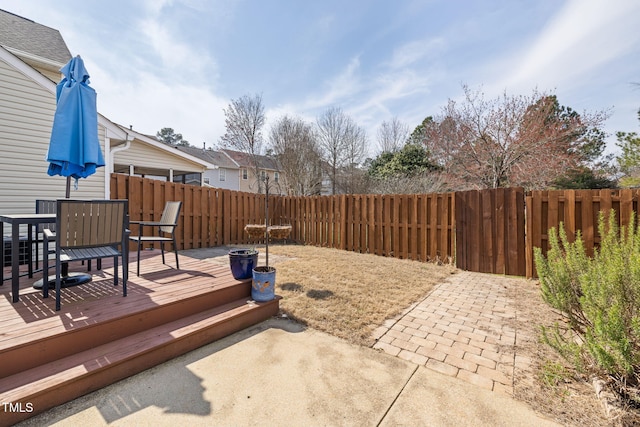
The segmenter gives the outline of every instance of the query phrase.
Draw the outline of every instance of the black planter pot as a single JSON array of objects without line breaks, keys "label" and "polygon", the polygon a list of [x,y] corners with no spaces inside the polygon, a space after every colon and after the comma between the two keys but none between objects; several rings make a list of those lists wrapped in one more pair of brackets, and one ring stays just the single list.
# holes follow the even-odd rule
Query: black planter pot
[{"label": "black planter pot", "polygon": [[258,251],[253,249],[236,249],[229,252],[230,267],[234,279],[239,280],[252,278],[252,270],[257,265],[258,259]]}]

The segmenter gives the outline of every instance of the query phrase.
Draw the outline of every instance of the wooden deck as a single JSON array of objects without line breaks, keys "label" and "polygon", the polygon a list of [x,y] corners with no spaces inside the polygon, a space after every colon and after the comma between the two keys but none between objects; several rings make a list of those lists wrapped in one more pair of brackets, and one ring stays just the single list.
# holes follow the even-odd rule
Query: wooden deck
[{"label": "wooden deck", "polygon": [[[252,302],[250,296],[251,280],[239,281],[233,279],[228,266],[180,255],[180,270],[176,270],[172,252],[167,258],[168,265],[163,265],[158,250],[144,252],[140,278],[135,273],[135,254],[131,253],[127,297],[122,297],[122,286],[113,286],[113,264],[105,259],[101,270],[92,269],[92,283],[62,290],[62,308],[55,312],[55,291],[51,290],[49,298],[43,300],[41,291],[32,288],[32,284],[43,275],[37,272],[33,278],[20,277],[20,302],[11,303],[11,281],[5,281],[0,290],[0,426],[9,425],[112,383],[257,323],[277,314],[279,299],[264,303]],[[84,272],[88,267],[72,263],[70,271]]]}]

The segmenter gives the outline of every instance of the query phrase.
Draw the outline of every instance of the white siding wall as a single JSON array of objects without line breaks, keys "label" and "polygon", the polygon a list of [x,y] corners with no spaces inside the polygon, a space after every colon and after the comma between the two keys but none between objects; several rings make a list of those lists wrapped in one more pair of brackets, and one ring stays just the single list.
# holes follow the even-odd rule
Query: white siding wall
[{"label": "white siding wall", "polygon": [[[218,188],[234,190],[239,190],[238,179],[238,170],[236,169],[218,168],[220,169],[210,169],[205,172],[204,176],[209,179],[209,185]],[[220,180],[220,170],[224,170],[225,180],[223,181]]]},{"label": "white siding wall", "polygon": [[[0,213],[16,213],[33,212],[36,198],[64,198],[66,178],[61,177],[49,177],[46,172],[49,164],[45,161],[55,109],[55,95],[30,79],[0,59]],[[104,168],[99,168],[97,173],[89,178],[80,180],[78,190],[71,189],[71,198],[104,198]],[[104,148],[104,129],[100,129],[99,136]]]},{"label": "white siding wall", "polygon": [[203,170],[201,167],[193,163],[170,154],[138,141],[133,141],[129,149],[116,152],[114,160],[114,164],[127,165],[134,164],[135,166],[152,168],[181,170],[199,173]]}]

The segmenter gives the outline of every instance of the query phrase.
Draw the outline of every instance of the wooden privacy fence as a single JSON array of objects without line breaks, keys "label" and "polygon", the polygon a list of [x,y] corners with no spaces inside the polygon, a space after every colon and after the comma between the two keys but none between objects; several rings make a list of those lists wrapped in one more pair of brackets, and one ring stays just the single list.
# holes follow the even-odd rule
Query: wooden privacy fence
[{"label": "wooden privacy fence", "polygon": [[[129,199],[129,212],[131,220],[159,220],[166,201],[183,201],[180,214],[179,225],[175,231],[179,249],[203,248],[229,244],[240,244],[249,243],[248,236],[244,230],[244,225],[250,223],[264,223],[265,202],[264,195],[174,183],[119,174],[111,174],[111,199]],[[270,208],[271,215],[275,215],[275,210]],[[137,229],[133,226],[132,233],[137,233]]]},{"label": "wooden privacy fence", "polygon": [[[270,224],[292,224],[290,240],[307,244],[423,261],[436,260],[448,261],[454,257],[454,193],[410,195],[350,195],[303,197],[269,196]],[[251,223],[264,223],[265,195],[179,184],[118,174],[111,174],[111,199],[128,198],[131,220],[158,220],[167,200],[179,200],[183,202],[179,226],[176,231],[179,247],[185,249],[234,244],[253,244],[244,230],[245,225]]]},{"label": "wooden privacy fence", "polygon": [[501,188],[490,190],[455,192],[456,250],[456,266],[464,270],[491,273],[524,276],[526,271],[524,190],[520,188]]},{"label": "wooden privacy fence", "polygon": [[372,254],[424,261],[435,260],[449,261],[454,255],[453,237],[454,229],[454,202],[453,193],[438,194],[396,195],[347,195],[300,197],[279,197],[278,202],[278,221],[282,224],[290,224],[292,228],[291,238],[296,241],[314,245]]},{"label": "wooden privacy fence", "polygon": [[[546,254],[549,229],[563,223],[570,240],[580,230],[589,254],[599,242],[597,223],[599,212],[614,209],[620,225],[627,225],[633,213],[638,211],[639,190],[590,190],[534,191],[526,194],[521,187],[451,193],[404,195],[347,195],[300,197],[269,196],[269,208],[272,225],[290,224],[293,228],[289,239],[299,243],[422,261],[448,261],[455,258],[456,266],[464,270],[531,277],[536,275],[533,259],[533,247],[540,247]],[[167,200],[179,200],[183,203],[177,235],[179,249],[186,249],[235,244],[260,243],[252,241],[244,230],[246,224],[264,224],[265,195],[179,184],[118,174],[111,174],[111,199],[127,198],[132,220],[158,220]]]},{"label": "wooden privacy fence", "polygon": [[526,245],[527,264],[526,277],[536,277],[535,266],[533,260],[533,247],[539,247],[545,255],[548,248],[549,237],[548,232],[552,227],[558,228],[561,222],[570,241],[575,241],[576,232],[580,231],[588,255],[593,255],[593,250],[600,242],[597,226],[599,213],[609,214],[613,208],[619,225],[624,226],[628,225],[632,216],[638,212],[639,189],[629,189],[617,190],[604,189],[596,190],[531,191],[526,198],[527,234]]}]

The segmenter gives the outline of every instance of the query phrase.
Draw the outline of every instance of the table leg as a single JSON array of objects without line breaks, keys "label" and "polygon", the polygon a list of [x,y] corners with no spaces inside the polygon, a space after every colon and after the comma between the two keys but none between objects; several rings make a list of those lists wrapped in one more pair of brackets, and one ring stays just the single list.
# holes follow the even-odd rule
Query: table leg
[{"label": "table leg", "polygon": [[4,222],[0,221],[0,235],[3,239],[1,252],[2,258],[2,264],[0,268],[0,286],[3,285],[4,281],[4,265],[5,255],[4,246],[5,248],[4,241]]},{"label": "table leg", "polygon": [[32,224],[28,224],[28,229],[27,246],[26,251],[28,266],[28,277],[31,278],[33,277],[33,251],[32,253],[33,247],[32,249],[33,243],[33,238],[32,234],[33,230],[33,226]]},{"label": "table leg", "polygon": [[18,257],[19,249],[19,223],[12,223],[12,246],[11,250],[12,266],[12,293],[13,297],[12,299],[13,303],[18,302],[19,300],[19,261]]}]

